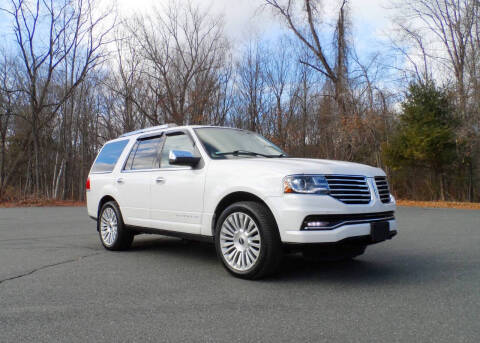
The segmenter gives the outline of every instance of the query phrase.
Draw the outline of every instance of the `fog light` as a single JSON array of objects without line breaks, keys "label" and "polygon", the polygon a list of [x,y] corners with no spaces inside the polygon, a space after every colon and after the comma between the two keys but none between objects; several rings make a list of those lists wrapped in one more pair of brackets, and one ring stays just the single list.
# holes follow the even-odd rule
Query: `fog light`
[{"label": "fog light", "polygon": [[327,227],[329,224],[329,222],[321,221],[310,221],[312,222],[307,222],[307,228],[322,227]]}]

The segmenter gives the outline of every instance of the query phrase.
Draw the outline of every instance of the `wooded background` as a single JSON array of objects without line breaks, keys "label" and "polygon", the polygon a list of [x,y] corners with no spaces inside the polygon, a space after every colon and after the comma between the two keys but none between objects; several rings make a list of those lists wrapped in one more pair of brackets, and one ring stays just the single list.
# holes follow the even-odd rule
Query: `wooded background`
[{"label": "wooded background", "polygon": [[128,131],[164,123],[225,125],[257,131],[294,156],[354,161],[381,167],[388,173],[394,194],[403,199],[480,201],[480,195],[480,73],[480,0],[405,0],[391,3],[391,24],[393,28],[388,47],[366,57],[356,50],[348,0],[336,1],[334,12],[326,14],[321,2],[312,0],[265,0],[251,1],[261,11],[270,11],[284,27],[285,32],[272,39],[257,38],[241,44],[227,39],[221,17],[185,1],[173,2],[127,19],[118,18],[114,9],[93,0],[3,0],[0,4],[2,18],[9,21],[10,38],[0,42],[0,202],[27,198],[84,199],[84,185],[91,163],[104,142]]}]

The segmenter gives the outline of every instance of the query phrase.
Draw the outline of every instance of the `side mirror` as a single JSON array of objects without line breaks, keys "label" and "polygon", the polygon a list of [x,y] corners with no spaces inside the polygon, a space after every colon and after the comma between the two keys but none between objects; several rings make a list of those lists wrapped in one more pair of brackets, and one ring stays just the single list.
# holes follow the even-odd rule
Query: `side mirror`
[{"label": "side mirror", "polygon": [[179,150],[170,150],[169,155],[169,163],[172,165],[179,165],[195,167],[200,161],[200,157],[194,157],[191,152]]}]

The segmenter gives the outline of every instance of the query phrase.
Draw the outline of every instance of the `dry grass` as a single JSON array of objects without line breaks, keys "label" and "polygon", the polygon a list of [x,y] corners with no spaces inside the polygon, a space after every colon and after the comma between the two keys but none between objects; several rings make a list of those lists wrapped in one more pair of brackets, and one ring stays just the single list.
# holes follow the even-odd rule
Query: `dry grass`
[{"label": "dry grass", "polygon": [[435,201],[423,201],[401,200],[397,200],[397,205],[400,206],[426,207],[435,208],[450,208],[461,209],[480,210],[480,203],[462,202],[457,202]]},{"label": "dry grass", "polygon": [[72,200],[64,200],[42,199],[38,199],[31,198],[22,200],[14,201],[4,201],[0,202],[0,208],[26,207],[39,207],[56,206],[63,207],[67,206],[82,207],[86,205],[85,202]]}]

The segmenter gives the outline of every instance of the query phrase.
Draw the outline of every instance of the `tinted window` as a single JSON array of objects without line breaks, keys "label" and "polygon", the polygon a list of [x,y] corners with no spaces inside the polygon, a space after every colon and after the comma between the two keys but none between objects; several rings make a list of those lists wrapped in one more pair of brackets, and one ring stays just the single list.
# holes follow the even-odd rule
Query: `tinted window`
[{"label": "tinted window", "polygon": [[160,137],[151,139],[143,140],[138,142],[138,146],[136,150],[131,168],[132,170],[147,169],[153,169],[159,167],[158,154],[159,149],[161,145],[162,138]]},{"label": "tinted window", "polygon": [[124,169],[125,170],[130,170],[132,166],[133,160],[138,146],[138,142],[136,142],[132,148],[129,154],[129,156],[125,164]]},{"label": "tinted window", "polygon": [[121,140],[123,141],[118,141],[106,144],[102,149],[99,154],[92,168],[91,172],[93,173],[108,172],[112,172],[118,159],[123,151],[129,140]]},{"label": "tinted window", "polygon": [[173,135],[167,136],[162,152],[161,157],[161,164],[160,164],[162,168],[171,167],[182,167],[180,166],[170,165],[169,160],[169,152],[172,150],[178,150],[187,151],[191,153],[195,156],[199,156],[198,155],[192,141],[189,136],[184,133],[180,133]]}]

